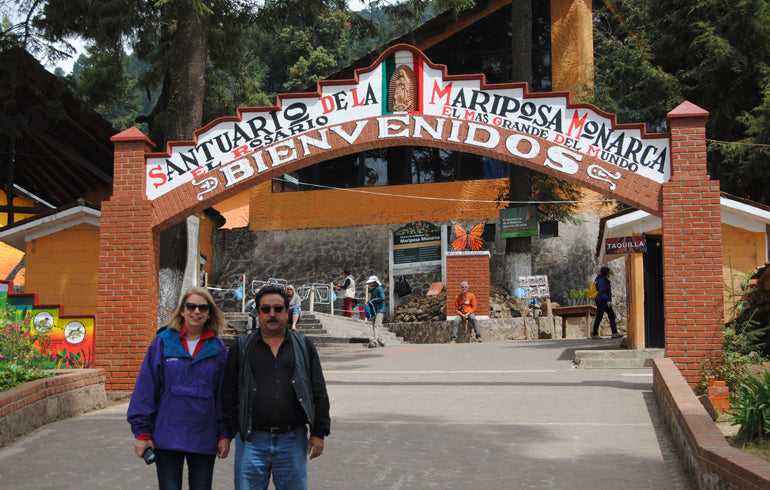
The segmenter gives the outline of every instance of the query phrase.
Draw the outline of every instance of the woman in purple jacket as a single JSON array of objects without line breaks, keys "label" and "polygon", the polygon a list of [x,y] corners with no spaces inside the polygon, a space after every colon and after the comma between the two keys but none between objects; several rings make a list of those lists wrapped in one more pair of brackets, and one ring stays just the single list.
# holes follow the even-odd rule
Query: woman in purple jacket
[{"label": "woman in purple jacket", "polygon": [[224,458],[229,454],[230,436],[224,423],[222,407],[222,384],[227,353],[226,347],[218,335],[227,323],[207,289],[194,287],[186,292],[167,326],[160,329],[148,349],[137,379],[127,413],[127,418],[135,438],[135,453],[141,458],[149,448],[154,449],[159,489],[182,489],[184,460],[187,460],[189,489],[211,489],[215,457]]}]

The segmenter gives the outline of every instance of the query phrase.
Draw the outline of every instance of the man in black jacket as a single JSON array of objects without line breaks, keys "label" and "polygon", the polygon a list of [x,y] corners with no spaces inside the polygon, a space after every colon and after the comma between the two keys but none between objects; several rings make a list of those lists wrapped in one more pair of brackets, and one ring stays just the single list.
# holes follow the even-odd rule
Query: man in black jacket
[{"label": "man in black jacket", "polygon": [[[223,400],[225,420],[231,433],[237,434],[234,468],[235,489],[267,488],[271,475],[277,489],[307,488],[307,460],[321,455],[324,447],[324,438],[330,432],[329,400],[318,354],[312,343],[304,336],[287,329],[289,299],[282,287],[268,285],[260,289],[256,296],[259,329],[250,335],[241,336],[230,350],[224,375]],[[310,438],[307,434],[308,424],[310,428]]]}]

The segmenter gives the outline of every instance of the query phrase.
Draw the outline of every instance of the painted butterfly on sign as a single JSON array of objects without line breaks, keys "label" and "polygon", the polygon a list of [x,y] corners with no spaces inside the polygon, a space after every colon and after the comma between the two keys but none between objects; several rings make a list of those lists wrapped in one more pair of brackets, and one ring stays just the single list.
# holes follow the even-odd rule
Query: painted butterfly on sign
[{"label": "painted butterfly on sign", "polygon": [[470,231],[466,231],[466,229],[456,221],[449,219],[450,222],[453,228],[454,238],[451,245],[453,250],[457,251],[468,250],[477,251],[481,249],[484,242],[482,236],[487,219],[484,220],[472,227]]}]

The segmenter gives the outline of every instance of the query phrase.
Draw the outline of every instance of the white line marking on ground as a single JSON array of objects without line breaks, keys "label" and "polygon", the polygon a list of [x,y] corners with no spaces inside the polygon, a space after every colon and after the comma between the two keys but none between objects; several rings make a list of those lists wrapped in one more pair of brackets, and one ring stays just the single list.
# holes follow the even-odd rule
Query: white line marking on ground
[{"label": "white line marking on ground", "polygon": [[400,371],[381,371],[359,370],[324,370],[324,374],[410,374],[506,374],[529,373],[552,373],[557,372],[560,370],[551,369],[547,370],[477,370],[459,371],[437,370],[422,370]]}]

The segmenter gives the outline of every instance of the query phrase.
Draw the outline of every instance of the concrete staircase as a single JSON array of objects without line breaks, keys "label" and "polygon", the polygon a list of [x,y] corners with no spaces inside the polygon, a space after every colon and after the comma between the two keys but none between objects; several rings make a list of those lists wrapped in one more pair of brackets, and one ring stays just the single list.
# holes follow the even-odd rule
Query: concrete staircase
[{"label": "concrete staircase", "polygon": [[576,367],[588,369],[627,368],[648,368],[652,367],[652,359],[665,357],[665,349],[661,348],[650,348],[646,349],[626,350],[575,350],[574,363]]},{"label": "concrete staircase", "polygon": [[[371,322],[358,319],[354,319],[317,312],[312,313],[303,311],[297,326],[297,330],[309,338],[318,348],[334,346],[338,347],[346,344],[353,346],[366,347],[372,336]],[[237,336],[246,333],[248,325],[248,313],[234,312],[223,312],[228,325],[221,337],[229,347],[234,341]],[[386,345],[400,344],[404,341],[383,327],[382,338]]]}]

